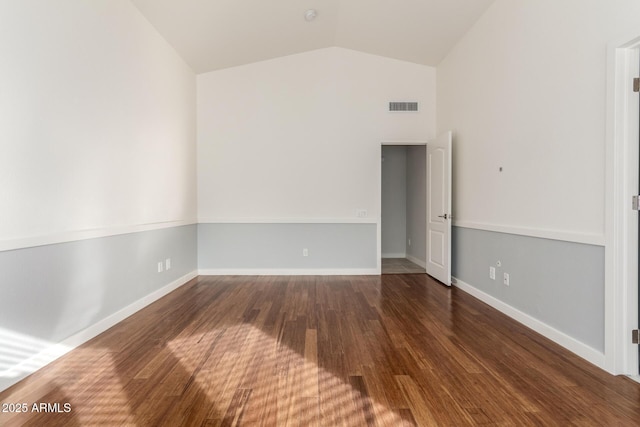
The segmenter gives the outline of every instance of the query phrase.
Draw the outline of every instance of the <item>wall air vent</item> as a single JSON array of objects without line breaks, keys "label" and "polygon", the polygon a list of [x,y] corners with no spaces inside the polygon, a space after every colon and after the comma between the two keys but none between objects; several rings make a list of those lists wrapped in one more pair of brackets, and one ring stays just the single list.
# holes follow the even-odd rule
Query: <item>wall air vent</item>
[{"label": "wall air vent", "polygon": [[418,102],[389,102],[389,111],[392,112],[417,112],[418,110]]},{"label": "wall air vent", "polygon": [[400,112],[414,111],[418,111],[418,103],[416,102],[390,102],[389,105],[389,111]]}]

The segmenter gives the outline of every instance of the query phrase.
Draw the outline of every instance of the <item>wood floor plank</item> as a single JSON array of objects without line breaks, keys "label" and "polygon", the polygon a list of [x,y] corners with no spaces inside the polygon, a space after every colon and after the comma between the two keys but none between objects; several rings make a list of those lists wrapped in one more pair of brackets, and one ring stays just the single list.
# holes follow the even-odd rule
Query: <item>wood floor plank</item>
[{"label": "wood floor plank", "polygon": [[460,290],[446,288],[424,274],[394,275],[377,276],[235,276],[199,277],[0,394],[0,403],[70,403],[72,412],[0,413],[0,425],[67,426],[97,425],[274,426],[565,426],[634,426],[640,424],[640,385],[626,378],[611,376]]}]

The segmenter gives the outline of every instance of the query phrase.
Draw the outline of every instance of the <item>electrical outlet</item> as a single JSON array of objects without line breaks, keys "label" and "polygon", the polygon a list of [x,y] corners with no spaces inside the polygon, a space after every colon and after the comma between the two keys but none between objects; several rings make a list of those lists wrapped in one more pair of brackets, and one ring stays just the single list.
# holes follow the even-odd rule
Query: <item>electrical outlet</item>
[{"label": "electrical outlet", "polygon": [[157,265],[158,273],[159,273],[163,272],[164,268],[164,265],[162,261],[158,262]]},{"label": "electrical outlet", "polygon": [[411,239],[408,239],[408,246],[411,246]]},{"label": "electrical outlet", "polygon": [[504,285],[509,286],[510,286],[510,277],[508,273],[504,273],[503,276],[503,281]]},{"label": "electrical outlet", "polygon": [[165,261],[165,270],[169,270],[171,267],[171,259],[169,258],[168,257]]},{"label": "electrical outlet", "polygon": [[496,276],[496,271],[495,267],[491,266],[490,265],[489,271],[489,275],[490,279],[495,280]]},{"label": "electrical outlet", "polygon": [[303,248],[302,253],[302,254],[304,257],[308,257],[309,256],[308,252],[308,248]]}]

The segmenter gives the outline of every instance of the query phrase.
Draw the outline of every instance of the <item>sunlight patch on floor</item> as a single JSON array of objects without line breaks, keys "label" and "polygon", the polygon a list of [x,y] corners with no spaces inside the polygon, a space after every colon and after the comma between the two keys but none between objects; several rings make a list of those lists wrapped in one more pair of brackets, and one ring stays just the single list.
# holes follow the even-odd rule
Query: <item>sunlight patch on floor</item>
[{"label": "sunlight patch on floor", "polygon": [[[30,408],[35,404],[43,403],[48,404],[70,405],[71,412],[67,414],[35,413],[31,411],[26,414],[1,414],[0,425],[8,421],[17,422],[19,426],[22,419],[26,417],[32,422],[39,422],[34,417],[41,416],[42,422],[52,420],[59,416],[69,416],[80,425],[136,425],[128,405],[127,394],[122,386],[120,377],[110,352],[105,348],[76,348],[65,357],[51,364],[47,368],[22,381],[5,400],[15,402],[27,402]],[[74,397],[91,400],[91,405],[74,403]]]},{"label": "sunlight patch on floor", "polygon": [[68,352],[71,348],[40,339],[3,328],[0,328],[0,382],[2,378],[15,378],[31,374],[53,360]]},{"label": "sunlight patch on floor", "polygon": [[[208,418],[236,421],[241,418],[243,424],[251,425],[263,423],[283,426],[291,424],[302,425],[359,425],[364,422],[376,420],[384,425],[402,425],[402,418],[328,371],[318,366],[315,344],[307,340],[315,340],[315,330],[307,330],[305,336],[301,337],[305,342],[304,354],[299,353],[253,326],[246,324],[231,327],[199,336],[178,338],[166,343],[186,372],[195,372],[196,382],[213,404]],[[277,408],[275,413],[264,413],[265,408]],[[355,381],[358,377],[349,377]]]}]

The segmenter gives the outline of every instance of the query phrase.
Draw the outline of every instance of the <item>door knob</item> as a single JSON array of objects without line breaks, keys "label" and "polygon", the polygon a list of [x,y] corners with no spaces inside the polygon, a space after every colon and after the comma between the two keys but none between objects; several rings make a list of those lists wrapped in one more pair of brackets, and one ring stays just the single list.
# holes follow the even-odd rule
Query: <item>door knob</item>
[{"label": "door knob", "polygon": [[438,217],[442,218],[446,219],[445,220],[449,218],[449,217],[446,213],[443,215],[438,215]]}]

